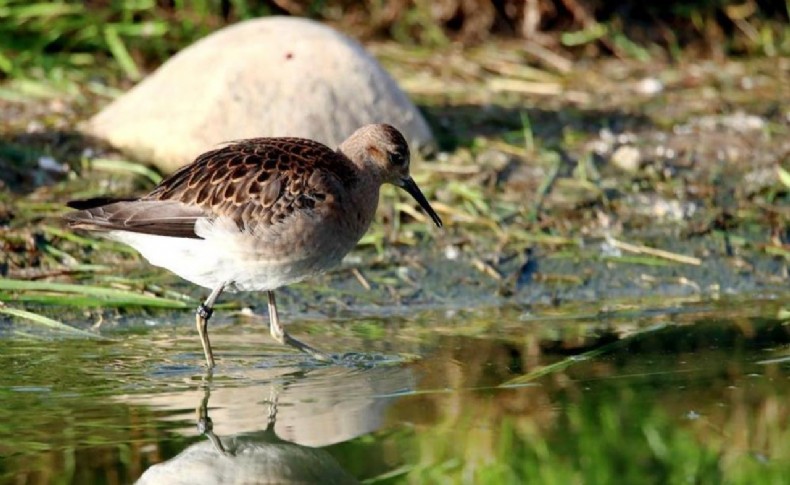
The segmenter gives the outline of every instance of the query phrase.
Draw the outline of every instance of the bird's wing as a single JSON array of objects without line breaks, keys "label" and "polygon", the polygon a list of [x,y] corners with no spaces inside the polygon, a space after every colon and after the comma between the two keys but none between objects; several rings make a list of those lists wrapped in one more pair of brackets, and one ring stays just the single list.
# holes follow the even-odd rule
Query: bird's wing
[{"label": "bird's wing", "polygon": [[278,225],[295,214],[320,212],[339,202],[356,178],[352,163],[344,156],[317,142],[295,138],[258,138],[245,140],[202,154],[192,163],[183,167],[165,179],[150,193],[138,199],[126,199],[118,200],[103,198],[69,202],[69,206],[79,210],[65,215],[72,227],[103,231],[117,230],[187,238],[199,238],[195,233],[195,223],[200,219],[214,220],[221,217],[231,221],[241,230],[253,230]]},{"label": "bird's wing", "polygon": [[175,201],[200,208],[212,216],[230,218],[242,231],[276,225],[297,214],[319,212],[338,202],[354,183],[356,175],[352,163],[344,156],[317,142],[296,138],[258,138],[236,142],[222,148],[205,153],[197,158],[195,162],[182,168],[163,181],[150,193],[142,199],[146,201]]}]

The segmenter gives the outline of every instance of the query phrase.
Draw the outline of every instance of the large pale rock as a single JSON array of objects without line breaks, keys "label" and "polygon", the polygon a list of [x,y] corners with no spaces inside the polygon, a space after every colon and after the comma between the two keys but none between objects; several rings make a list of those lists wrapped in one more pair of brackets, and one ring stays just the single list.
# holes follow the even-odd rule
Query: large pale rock
[{"label": "large pale rock", "polygon": [[84,127],[86,131],[139,158],[152,162],[165,173],[193,160],[195,156],[224,142],[243,138],[266,136],[296,136],[314,139],[335,147],[361,125],[386,121],[402,130],[414,150],[432,146],[433,140],[430,130],[420,113],[376,60],[357,42],[320,23],[301,18],[270,17],[243,22],[220,30],[180,52],[143,81],[92,118]]}]

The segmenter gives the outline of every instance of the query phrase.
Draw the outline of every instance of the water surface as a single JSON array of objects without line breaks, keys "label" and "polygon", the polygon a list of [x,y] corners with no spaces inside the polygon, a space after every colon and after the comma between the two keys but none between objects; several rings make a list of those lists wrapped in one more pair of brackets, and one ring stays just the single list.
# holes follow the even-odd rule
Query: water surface
[{"label": "water surface", "polygon": [[515,306],[467,311],[435,309],[408,316],[292,322],[292,333],[338,356],[338,365],[321,365],[272,343],[260,320],[241,320],[212,327],[218,366],[212,376],[202,369],[202,352],[188,311],[171,317],[148,317],[103,333],[105,340],[40,338],[22,328],[5,329],[0,358],[0,483],[218,483],[269,477],[276,482],[331,483],[655,483],[788,483],[790,464],[790,324],[780,302],[740,299],[707,303],[665,302],[661,307],[574,305],[554,309]]}]

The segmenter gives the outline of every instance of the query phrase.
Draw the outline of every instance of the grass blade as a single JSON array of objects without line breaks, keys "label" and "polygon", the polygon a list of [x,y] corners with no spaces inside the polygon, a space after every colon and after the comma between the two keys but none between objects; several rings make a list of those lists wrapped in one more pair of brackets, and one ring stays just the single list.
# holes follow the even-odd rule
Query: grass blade
[{"label": "grass blade", "polygon": [[48,328],[64,332],[76,336],[92,338],[102,338],[101,336],[66,325],[58,321],[39,314],[16,308],[12,308],[0,305],[0,314],[3,314],[27,320],[31,322],[42,326]]},{"label": "grass blade", "polygon": [[147,178],[155,184],[158,184],[162,179],[161,175],[154,170],[142,164],[123,160],[118,160],[97,158],[90,160],[89,165],[91,169],[98,170],[104,170],[114,172],[125,172],[143,176]]},{"label": "grass blade", "polygon": [[[30,293],[17,296],[21,300],[72,306],[84,306],[91,302],[91,306],[99,305],[120,307],[125,306],[138,306],[164,308],[191,308],[195,303],[138,293],[135,291],[86,285],[7,279],[0,279],[0,290],[15,292],[47,292],[42,294]],[[7,294],[0,294],[3,300],[11,295]]]},{"label": "grass blade", "polygon": [[780,166],[776,167],[778,175],[778,176],[780,180],[786,187],[790,188],[790,172],[789,172]]},{"label": "grass blade", "polygon": [[133,80],[140,80],[141,74],[135,62],[129,52],[120,36],[116,27],[111,25],[104,28],[104,36],[107,46],[111,53],[128,77]]}]

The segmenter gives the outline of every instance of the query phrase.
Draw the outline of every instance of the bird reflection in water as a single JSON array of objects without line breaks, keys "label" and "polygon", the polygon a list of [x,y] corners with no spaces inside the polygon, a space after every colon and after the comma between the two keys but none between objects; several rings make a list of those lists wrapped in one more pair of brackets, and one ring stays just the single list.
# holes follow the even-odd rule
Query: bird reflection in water
[{"label": "bird reflection in water", "polygon": [[199,432],[208,439],[189,446],[174,458],[149,468],[136,483],[140,485],[163,484],[183,485],[234,484],[355,484],[359,482],[348,474],[328,452],[322,449],[308,447],[281,439],[275,431],[279,392],[275,383],[271,386],[265,430],[222,437],[215,434],[212,420],[208,413],[208,406],[211,390],[205,381],[203,387],[204,394],[197,411],[197,425]]}]

